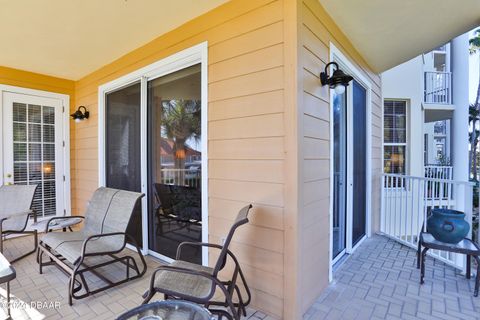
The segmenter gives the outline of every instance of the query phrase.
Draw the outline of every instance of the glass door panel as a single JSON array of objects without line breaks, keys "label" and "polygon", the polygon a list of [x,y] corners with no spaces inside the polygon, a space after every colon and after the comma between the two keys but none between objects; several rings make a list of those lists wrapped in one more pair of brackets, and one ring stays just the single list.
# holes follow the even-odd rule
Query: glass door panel
[{"label": "glass door panel", "polygon": [[[167,257],[175,258],[177,248],[180,243],[186,241],[200,242],[202,238],[201,177],[202,168],[201,133],[201,77],[200,64],[198,64],[152,80],[148,81],[147,106],[148,132],[147,136],[148,150],[148,200],[149,249]],[[196,247],[185,248],[183,259],[197,263],[202,263],[201,247]]]},{"label": "glass door panel", "polygon": [[10,93],[5,94],[3,119],[4,129],[3,141],[4,145],[4,175],[6,183],[38,185],[31,207],[36,211],[37,218],[41,218],[54,215],[65,215],[64,195],[63,144],[62,102],[57,99],[33,96],[23,94]]},{"label": "glass door panel", "polygon": [[357,81],[353,80],[352,86],[353,138],[353,168],[352,205],[352,247],[366,235],[366,214],[367,210],[366,206],[367,196],[366,192],[367,188],[367,177],[366,173],[367,157],[367,117],[366,102],[367,96],[366,89],[360,85]]},{"label": "glass door panel", "polygon": [[[140,82],[107,94],[105,116],[106,121],[105,140],[105,149],[106,169],[105,176],[106,186],[108,187],[132,191],[141,192],[141,140],[140,142],[141,133]],[[137,242],[142,247],[142,227],[141,202],[138,202],[126,232],[131,235]]]},{"label": "glass door panel", "polygon": [[347,119],[346,115],[347,105],[347,94],[337,95],[332,90],[333,106],[333,130],[334,137],[333,172],[334,170],[333,192],[333,258],[338,256],[346,249],[346,205],[347,195],[346,191],[347,159]]}]

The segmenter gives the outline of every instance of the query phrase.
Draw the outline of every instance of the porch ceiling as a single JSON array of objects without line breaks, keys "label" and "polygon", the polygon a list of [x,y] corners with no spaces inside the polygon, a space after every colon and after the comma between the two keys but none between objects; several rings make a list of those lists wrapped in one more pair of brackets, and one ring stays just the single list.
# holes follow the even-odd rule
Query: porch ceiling
[{"label": "porch ceiling", "polygon": [[449,0],[361,0],[319,0],[322,5],[367,62],[376,72],[383,72],[418,55],[444,43],[455,37],[472,29],[480,24],[480,1],[474,0],[453,1]]},{"label": "porch ceiling", "polygon": [[13,1],[9,0],[0,0],[0,41],[1,45],[0,56],[0,65],[75,80],[107,64],[176,27],[220,5],[229,0],[210,0],[206,1],[190,0],[144,0],[140,1],[128,0],[77,0],[73,1],[57,0],[42,1],[34,0]]}]

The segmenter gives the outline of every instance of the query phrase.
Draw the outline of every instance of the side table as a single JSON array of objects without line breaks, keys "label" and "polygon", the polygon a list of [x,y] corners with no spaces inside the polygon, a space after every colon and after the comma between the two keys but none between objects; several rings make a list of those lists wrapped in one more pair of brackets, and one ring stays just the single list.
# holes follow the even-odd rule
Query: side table
[{"label": "side table", "polygon": [[465,238],[456,244],[445,243],[437,240],[429,233],[423,232],[420,235],[417,257],[417,268],[421,268],[420,284],[424,284],[425,268],[425,262],[426,254],[429,249],[433,249],[456,253],[464,254],[467,256],[466,263],[466,278],[470,280],[471,274],[471,256],[477,261],[477,273],[475,283],[474,296],[477,297],[478,295],[480,280],[480,247],[474,242],[471,239]]}]

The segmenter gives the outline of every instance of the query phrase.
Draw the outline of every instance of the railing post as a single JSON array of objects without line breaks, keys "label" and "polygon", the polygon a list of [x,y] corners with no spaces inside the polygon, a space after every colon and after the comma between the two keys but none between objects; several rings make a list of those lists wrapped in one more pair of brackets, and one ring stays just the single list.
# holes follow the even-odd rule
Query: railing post
[{"label": "railing post", "polygon": [[385,179],[386,179],[385,175],[382,174],[381,177],[381,198],[380,217],[380,230],[382,233],[386,233],[385,230],[385,186],[386,188]]}]

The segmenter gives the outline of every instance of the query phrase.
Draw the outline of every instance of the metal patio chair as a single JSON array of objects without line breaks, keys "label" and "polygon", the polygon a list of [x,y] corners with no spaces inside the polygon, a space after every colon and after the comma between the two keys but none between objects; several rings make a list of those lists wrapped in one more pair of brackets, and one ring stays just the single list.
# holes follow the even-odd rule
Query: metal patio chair
[{"label": "metal patio chair", "polygon": [[[168,266],[161,266],[154,271],[151,277],[150,286],[148,290],[144,295],[144,300],[142,304],[148,303],[157,292],[163,294],[165,299],[179,299],[186,300],[203,305],[213,313],[218,315],[220,320],[224,316],[230,319],[239,320],[242,314],[246,317],[246,306],[250,303],[251,295],[246,280],[236,257],[228,248],[232,239],[236,229],[242,225],[248,223],[248,214],[253,205],[248,205],[240,210],[227,236],[223,245],[195,242],[183,242],[178,246],[176,260]],[[220,251],[218,258],[213,268],[200,265],[181,260],[182,258],[182,249],[187,246],[195,246],[212,248]],[[233,263],[234,267],[232,275],[228,281],[220,280],[219,273],[227,263],[229,259]],[[247,300],[243,299],[237,280],[240,280],[247,294]],[[224,300],[215,300],[214,296],[218,288],[223,295]],[[226,307],[232,314],[223,309],[214,307],[219,306]],[[237,299],[234,302],[235,294]]]},{"label": "metal patio chair", "polygon": [[30,185],[4,185],[0,187],[0,252],[3,253],[4,242],[4,238],[9,235],[16,234],[32,234],[34,237],[34,249],[10,261],[11,264],[33,253],[37,250],[38,242],[37,230],[26,230],[28,222],[30,217],[33,217],[34,222],[36,222],[36,215],[34,210],[31,210],[31,207],[34,195],[37,188],[36,184]]},{"label": "metal patio chair", "polygon": [[[40,275],[42,271],[42,267],[48,265],[55,265],[65,272],[70,275],[69,286],[69,304],[72,305],[72,298],[80,299],[140,277],[146,273],[147,265],[139,247],[131,236],[126,233],[128,224],[138,200],[145,195],[139,193],[102,187],[95,191],[90,202],[84,217],[84,226],[81,231],[67,232],[48,232],[50,223],[56,219],[65,219],[66,217],[53,218],[49,220],[46,229],[46,234],[39,243],[38,261]],[[120,263],[127,267],[125,277],[120,280],[112,280],[97,270],[98,269],[116,263]],[[129,255],[116,256],[125,248],[127,240],[135,247],[143,265],[141,272],[134,258]],[[84,274],[90,272],[107,284],[92,291],[88,285]],[[49,256],[49,261],[43,262],[42,258],[43,254]],[[136,275],[130,276],[130,270],[135,271]],[[80,216],[73,216],[70,218],[77,218]],[[84,293],[79,293],[83,289]]]}]

